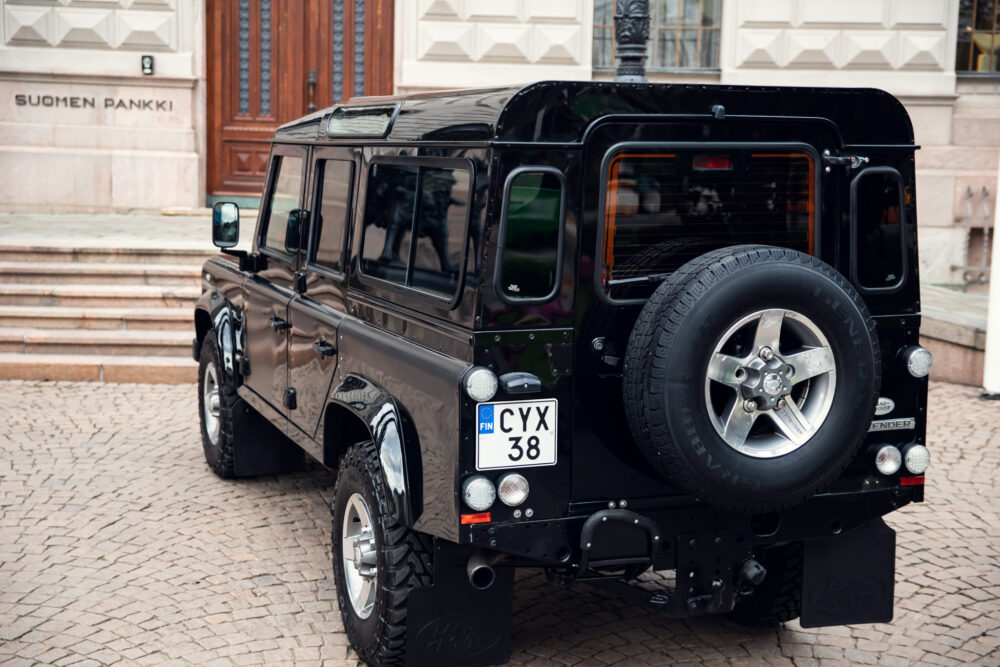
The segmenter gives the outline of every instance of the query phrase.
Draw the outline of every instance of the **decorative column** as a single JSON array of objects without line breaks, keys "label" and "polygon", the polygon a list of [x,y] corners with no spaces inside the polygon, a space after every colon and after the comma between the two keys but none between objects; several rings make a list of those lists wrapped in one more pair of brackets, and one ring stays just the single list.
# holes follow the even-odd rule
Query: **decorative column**
[{"label": "decorative column", "polygon": [[[982,396],[993,400],[1000,399],[1000,207],[995,206],[993,230],[994,233],[989,288],[987,322],[984,361],[984,371]],[[1000,173],[998,173],[998,188],[1000,188]],[[988,250],[984,245],[983,252],[987,254]],[[983,223],[988,225],[988,220]]]},{"label": "decorative column", "polygon": [[620,61],[615,80],[625,82],[646,82],[645,67],[647,43],[649,36],[650,17],[648,0],[617,0],[614,18],[615,29],[616,51]]}]

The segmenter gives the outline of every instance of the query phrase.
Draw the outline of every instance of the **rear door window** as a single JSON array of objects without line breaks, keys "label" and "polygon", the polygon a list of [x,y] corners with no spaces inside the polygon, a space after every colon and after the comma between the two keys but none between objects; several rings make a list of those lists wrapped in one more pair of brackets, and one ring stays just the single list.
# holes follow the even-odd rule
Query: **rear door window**
[{"label": "rear door window", "polygon": [[316,178],[320,183],[320,190],[318,198],[318,208],[314,216],[314,232],[316,240],[315,263],[322,267],[338,273],[344,273],[343,253],[350,207],[354,169],[354,164],[348,161],[331,159],[318,161]]},{"label": "rear door window", "polygon": [[563,178],[561,173],[553,169],[528,167],[514,172],[508,177],[505,192],[497,272],[495,286],[502,299],[509,302],[545,302],[552,298],[557,290],[561,265],[563,222]]},{"label": "rear door window", "polygon": [[638,301],[649,297],[661,279],[695,257],[715,248],[748,243],[770,244],[812,253],[816,223],[816,153],[807,146],[718,144],[705,143],[650,147],[646,146],[622,147],[605,159],[604,230],[598,280],[605,295],[613,300]]}]

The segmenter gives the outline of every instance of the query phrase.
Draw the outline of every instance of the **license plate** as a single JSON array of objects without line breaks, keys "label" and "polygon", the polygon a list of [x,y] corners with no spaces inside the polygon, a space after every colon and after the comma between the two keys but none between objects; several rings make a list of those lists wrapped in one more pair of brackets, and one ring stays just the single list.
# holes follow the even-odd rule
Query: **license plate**
[{"label": "license plate", "polygon": [[535,401],[517,401],[477,404],[477,433],[476,470],[484,470],[555,465],[556,459],[557,399]]}]

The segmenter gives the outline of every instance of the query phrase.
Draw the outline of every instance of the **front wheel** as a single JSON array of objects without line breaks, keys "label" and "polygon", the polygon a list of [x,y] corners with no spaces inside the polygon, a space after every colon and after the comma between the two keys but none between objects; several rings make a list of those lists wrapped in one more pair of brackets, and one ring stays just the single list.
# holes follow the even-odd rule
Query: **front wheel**
[{"label": "front wheel", "polygon": [[379,469],[379,458],[374,443],[368,441],[351,446],[341,460],[331,506],[333,569],[341,615],[348,638],[361,659],[369,665],[378,666],[404,664],[407,622],[407,599],[412,589],[432,585],[432,553],[430,537],[410,530],[394,519],[389,511]]}]

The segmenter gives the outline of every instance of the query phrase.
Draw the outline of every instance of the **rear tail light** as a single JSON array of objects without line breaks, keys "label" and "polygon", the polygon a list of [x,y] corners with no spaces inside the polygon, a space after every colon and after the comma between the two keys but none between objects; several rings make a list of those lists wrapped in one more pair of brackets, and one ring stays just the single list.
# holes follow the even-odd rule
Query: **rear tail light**
[{"label": "rear tail light", "polygon": [[511,507],[515,507],[524,503],[528,496],[529,492],[529,485],[524,476],[516,473],[509,473],[501,477],[497,485],[498,496],[503,503]]},{"label": "rear tail light", "polygon": [[914,475],[923,475],[929,466],[930,460],[930,455],[928,450],[925,446],[915,443],[906,446],[903,451],[904,463],[906,470]]},{"label": "rear tail light", "polygon": [[471,509],[477,512],[483,512],[489,509],[494,503],[496,496],[496,490],[492,482],[484,476],[480,475],[476,475],[467,479],[463,485],[463,499],[466,505]]},{"label": "rear tail light", "polygon": [[931,370],[932,364],[932,356],[930,352],[917,344],[908,348],[903,351],[903,360],[908,371],[913,377],[920,378],[927,376]]},{"label": "rear tail light", "polygon": [[888,476],[894,475],[899,471],[902,464],[902,455],[899,449],[891,445],[883,445],[877,449],[875,457],[875,465],[877,470],[882,474]]}]

